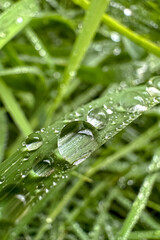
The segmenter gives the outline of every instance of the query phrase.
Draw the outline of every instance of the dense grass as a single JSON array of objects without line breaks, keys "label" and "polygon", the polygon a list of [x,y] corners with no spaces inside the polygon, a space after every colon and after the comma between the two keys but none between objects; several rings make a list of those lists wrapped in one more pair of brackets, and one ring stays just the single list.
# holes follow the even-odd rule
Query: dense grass
[{"label": "dense grass", "polygon": [[159,39],[160,34],[159,1],[138,1],[74,0],[70,1],[62,0],[28,0],[14,1],[0,0],[0,148],[0,240],[38,240],[42,239],[63,240],[95,240],[160,239],[160,226],[159,219],[160,215],[159,196],[160,143],[159,136],[160,125],[159,121],[160,113],[159,103],[160,99],[160,67],[159,58],[160,54]]}]

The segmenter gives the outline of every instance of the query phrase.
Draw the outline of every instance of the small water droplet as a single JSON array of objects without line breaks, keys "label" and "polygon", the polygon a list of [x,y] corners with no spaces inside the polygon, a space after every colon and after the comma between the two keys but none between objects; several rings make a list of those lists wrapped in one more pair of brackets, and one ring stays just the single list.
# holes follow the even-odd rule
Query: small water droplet
[{"label": "small water droplet", "polygon": [[3,4],[3,8],[5,8],[5,9],[9,7],[10,7],[11,3],[8,1],[7,1]]},{"label": "small water droplet", "polygon": [[34,162],[36,163],[34,163],[32,168],[35,174],[40,177],[47,177],[53,173],[54,169],[54,160],[51,156],[47,157],[47,156],[45,157],[41,160],[39,160],[39,159]]},{"label": "small water droplet", "polygon": [[46,222],[48,223],[52,223],[52,218],[48,218],[50,217],[46,218]]},{"label": "small water droplet", "polygon": [[0,185],[4,183],[5,179],[4,175],[3,177],[0,177]]},{"label": "small water droplet", "polygon": [[151,96],[160,97],[160,77],[158,76],[154,76],[156,77],[151,78],[148,83],[147,86],[146,90]]},{"label": "small water droplet", "polygon": [[21,201],[24,205],[26,204],[26,200],[24,195],[20,194],[16,194],[15,197],[16,198]]},{"label": "small water droplet", "polygon": [[107,114],[105,110],[100,108],[95,108],[91,110],[90,110],[87,116],[87,121],[91,124],[98,129],[103,129],[104,127],[107,123],[108,118]]},{"label": "small water droplet", "polygon": [[30,134],[27,138],[25,144],[26,142],[25,148],[29,151],[33,151],[37,149],[41,146],[43,141],[42,142],[42,138],[40,134],[38,133],[34,133]]},{"label": "small water droplet", "polygon": [[22,23],[23,22],[23,18],[22,17],[18,17],[16,21],[18,22],[16,23]]},{"label": "small water droplet", "polygon": [[74,77],[76,74],[76,72],[74,71],[70,71],[69,75],[72,77]]},{"label": "small water droplet", "polygon": [[91,149],[95,150],[96,149],[98,145],[95,139],[96,131],[96,129],[90,124],[86,122],[80,121],[73,121],[75,122],[68,123],[62,130],[58,139],[58,147],[59,151],[63,158],[69,162],[70,163],[76,165],[80,163],[86,159],[92,153]]},{"label": "small water droplet", "polygon": [[120,35],[116,32],[111,32],[111,39],[115,42],[120,42]]},{"label": "small water droplet", "polygon": [[125,7],[124,11],[123,11],[126,16],[131,16],[132,15],[132,11],[130,9],[126,8]]},{"label": "small water droplet", "polygon": [[1,33],[0,31],[0,38],[4,39],[5,38],[7,34],[6,33],[2,31]]},{"label": "small water droplet", "polygon": [[42,48],[39,52],[40,56],[44,57],[46,55],[46,51],[43,49]]}]

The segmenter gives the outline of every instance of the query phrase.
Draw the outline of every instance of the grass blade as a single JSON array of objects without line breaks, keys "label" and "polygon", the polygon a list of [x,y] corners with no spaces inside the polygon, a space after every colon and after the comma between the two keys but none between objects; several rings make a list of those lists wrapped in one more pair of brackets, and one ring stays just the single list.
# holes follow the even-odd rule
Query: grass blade
[{"label": "grass blade", "polygon": [[[0,49],[1,49],[28,24],[37,11],[38,10],[38,6],[37,1],[33,0],[23,0],[13,5],[3,13],[0,16],[0,23],[1,21],[0,30]],[[18,17],[17,15],[18,12]]]},{"label": "grass blade", "polygon": [[86,52],[93,38],[100,23],[103,14],[109,2],[110,1],[102,0],[98,0],[100,1],[93,0],[91,3],[90,7],[87,12],[85,18],[84,17],[83,27],[75,43],[70,57],[69,62],[64,73],[64,75],[59,88],[58,93],[58,94],[53,105],[51,105],[49,112],[50,117],[53,113],[59,106],[68,87],[71,80],[75,75]]},{"label": "grass blade", "polygon": [[[155,174],[151,174],[146,177],[142,185],[138,195],[134,203],[133,204],[132,208],[129,213],[127,218],[125,220],[122,228],[118,234],[116,239],[119,240],[127,240],[130,233],[130,232],[138,220],[140,216],[142,211],[145,207],[147,203],[148,199],[150,195],[154,184],[158,176],[158,173],[153,173]],[[160,152],[158,149],[157,151],[153,157],[153,159],[149,167],[149,170],[152,171],[157,169],[159,165],[160,153]]]},{"label": "grass blade", "polygon": [[0,96],[3,102],[6,107],[7,111],[9,112],[13,119],[15,123],[20,130],[23,134],[25,136],[26,136],[32,132],[32,127],[31,129],[30,125],[23,112],[20,108],[18,103],[17,103],[15,98],[14,97],[12,93],[5,83],[1,80],[0,81]]}]

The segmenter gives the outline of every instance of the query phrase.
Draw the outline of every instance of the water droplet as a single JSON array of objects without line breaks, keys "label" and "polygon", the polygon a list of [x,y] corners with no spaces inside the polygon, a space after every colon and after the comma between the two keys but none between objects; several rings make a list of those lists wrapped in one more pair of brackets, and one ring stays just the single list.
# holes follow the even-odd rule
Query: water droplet
[{"label": "water droplet", "polygon": [[106,123],[107,123],[108,117],[106,111],[103,109],[97,108],[93,108],[95,109],[90,110],[87,116],[87,121],[91,124],[98,129],[103,129]]},{"label": "water droplet", "polygon": [[115,47],[113,51],[113,53],[116,57],[117,56],[121,53],[121,48],[119,47]]},{"label": "water droplet", "polygon": [[5,8],[5,9],[9,7],[10,7],[11,3],[7,1],[3,4],[3,8]]},{"label": "water droplet", "polygon": [[18,17],[16,21],[18,22],[16,23],[22,23],[23,22],[23,18],[22,17]]},{"label": "water droplet", "polygon": [[15,197],[16,198],[21,201],[24,205],[26,204],[26,200],[24,195],[20,194],[16,194]]},{"label": "water droplet", "polygon": [[5,179],[4,175],[3,177],[0,177],[0,185],[4,183]]},{"label": "water droplet", "polygon": [[42,48],[39,52],[40,56],[44,57],[46,55],[46,51],[43,49]]},{"label": "water droplet", "polygon": [[1,33],[0,31],[0,38],[4,39],[5,38],[7,34],[6,33],[2,31]]},{"label": "water droplet", "polygon": [[54,160],[50,155],[49,157],[45,157],[41,160],[36,160],[35,163],[34,163],[32,168],[35,174],[40,177],[47,177],[53,173],[54,169]]},{"label": "water droplet", "polygon": [[126,8],[125,7],[124,11],[123,11],[126,16],[131,16],[132,15],[132,11],[130,9]]},{"label": "water droplet", "polygon": [[1,193],[1,203],[3,206],[2,210],[1,211],[1,219],[3,219],[8,222],[13,222],[21,215],[25,208],[28,199],[26,199],[26,191],[21,188],[12,184],[13,185],[9,185],[5,188],[3,190]]},{"label": "water droplet", "polygon": [[42,138],[40,134],[38,133],[34,133],[30,134],[27,138],[25,144],[26,142],[25,148],[29,151],[33,151],[39,148],[42,144]]},{"label": "water droplet", "polygon": [[69,75],[72,77],[74,77],[76,74],[76,72],[74,71],[70,71]]},{"label": "water droplet", "polygon": [[116,107],[116,110],[120,112],[127,112],[125,111],[132,113],[137,113],[142,112],[146,110],[147,110],[147,106],[145,104],[144,97],[143,99],[143,94],[138,94],[137,92],[131,91],[124,91],[120,94],[119,98],[119,102]]},{"label": "water droplet", "polygon": [[116,32],[111,32],[111,39],[115,42],[120,42],[120,35]]},{"label": "water droplet", "polygon": [[48,217],[47,219],[46,217],[46,222],[48,223],[52,223],[52,218]]},{"label": "water droplet", "polygon": [[58,147],[59,151],[63,158],[69,162],[70,163],[76,165],[80,163],[86,159],[98,146],[98,145],[95,139],[96,133],[96,129],[90,124],[86,122],[82,121],[73,121],[75,122],[68,123],[62,130],[58,139]]},{"label": "water droplet", "polygon": [[151,96],[160,97],[160,77],[158,76],[151,78],[148,83],[147,86],[146,91],[147,89],[147,91]]},{"label": "water droplet", "polygon": [[113,112],[111,109],[106,109],[107,114],[111,115]]}]

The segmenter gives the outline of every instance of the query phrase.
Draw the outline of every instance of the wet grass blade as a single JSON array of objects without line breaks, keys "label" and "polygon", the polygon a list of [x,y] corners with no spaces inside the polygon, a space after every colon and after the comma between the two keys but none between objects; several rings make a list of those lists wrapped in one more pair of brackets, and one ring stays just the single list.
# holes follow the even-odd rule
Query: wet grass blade
[{"label": "wet grass blade", "polygon": [[[27,188],[27,176],[29,173],[34,180],[35,172],[32,176],[33,167],[37,158],[42,160],[42,165],[35,169],[37,175],[43,174],[39,168],[43,170],[43,160],[45,156],[49,157],[50,156],[56,160],[57,164],[63,161],[67,164],[69,169],[70,168],[80,163],[89,157],[91,153],[97,149],[109,139],[123,129],[146,110],[152,107],[158,103],[155,97],[150,95],[148,91],[151,91],[145,86],[141,86],[122,90],[122,91],[114,94],[114,100],[112,97],[113,94],[102,97],[78,109],[75,113],[67,114],[64,119],[55,123],[42,131],[28,137],[25,144],[24,143],[21,149],[1,165],[0,174],[5,179],[9,179],[5,182],[0,187],[6,187],[14,181],[19,185],[22,180],[23,171],[25,174],[24,180]],[[31,181],[33,183],[29,188],[29,195],[32,193],[34,197],[32,197],[32,202],[38,202],[39,195],[35,195],[34,191],[37,187],[37,182]],[[55,171],[52,177],[52,175],[44,181],[42,179],[43,185],[42,193],[44,188],[49,189],[53,180],[53,176],[57,174]],[[92,167],[88,174],[90,176],[103,166],[112,162],[104,162]],[[55,217],[57,213],[61,208],[61,204],[51,217]],[[14,174],[15,169],[20,166],[20,170],[18,174]],[[143,106],[136,101],[142,100],[142,96],[144,101],[141,102],[141,104],[148,100]],[[123,94],[130,96],[127,102],[125,98],[124,100]],[[66,195],[66,199],[63,199],[62,206],[63,206],[65,200],[71,197]],[[35,136],[38,142],[36,143],[32,142]],[[59,165],[54,164],[54,170]],[[28,149],[27,143],[31,144]],[[122,151],[122,155],[127,152]],[[59,174],[57,178],[62,178]],[[51,164],[50,173],[51,173],[52,165]],[[78,185],[84,182],[82,180]],[[57,140],[58,142],[58,150],[57,147]],[[42,194],[40,190],[39,194]],[[75,141],[76,143],[76,149],[75,146]]]},{"label": "wet grass blade", "polygon": [[[29,23],[38,10],[38,6],[37,1],[33,0],[24,0],[17,3],[16,3],[6,10],[0,16],[0,24],[1,22],[0,29],[0,49],[3,47],[14,37],[22,30],[23,30],[25,26]],[[18,16],[17,14],[18,12]]]}]

